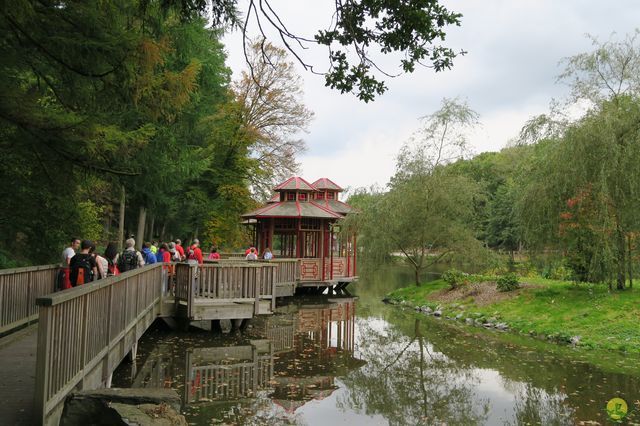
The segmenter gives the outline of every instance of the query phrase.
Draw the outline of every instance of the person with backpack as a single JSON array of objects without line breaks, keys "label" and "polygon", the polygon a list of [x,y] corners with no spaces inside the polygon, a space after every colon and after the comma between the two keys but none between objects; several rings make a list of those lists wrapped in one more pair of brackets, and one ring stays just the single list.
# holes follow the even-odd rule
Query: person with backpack
[{"label": "person with backpack", "polygon": [[202,252],[199,246],[200,244],[199,239],[194,239],[192,243],[189,247],[186,254],[187,258],[187,262],[192,263],[196,263],[202,266],[203,262],[203,257]]},{"label": "person with backpack", "polygon": [[130,238],[125,241],[125,250],[117,256],[116,264],[121,274],[130,270],[136,269],[145,265],[145,262],[141,253],[135,249],[135,240],[132,238]]},{"label": "person with backpack", "polygon": [[83,240],[80,246],[80,252],[72,257],[69,264],[70,272],[70,280],[73,287],[91,282],[97,278],[97,265],[94,256],[90,253],[93,243],[88,240]]},{"label": "person with backpack", "polygon": [[104,253],[104,257],[107,261],[107,276],[119,275],[119,270],[117,266],[117,259],[118,255],[117,246],[115,242],[109,242],[106,248]]},{"label": "person with backpack", "polygon": [[158,261],[155,254],[151,251],[151,246],[152,246],[150,242],[146,242],[143,246],[142,253],[145,263],[145,264],[149,265],[157,263]]}]

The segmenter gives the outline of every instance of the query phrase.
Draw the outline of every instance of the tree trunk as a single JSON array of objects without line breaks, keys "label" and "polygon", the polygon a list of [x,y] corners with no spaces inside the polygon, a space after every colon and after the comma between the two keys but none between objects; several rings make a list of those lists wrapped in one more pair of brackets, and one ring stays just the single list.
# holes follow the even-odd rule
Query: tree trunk
[{"label": "tree trunk", "polygon": [[166,225],[166,223],[163,223],[160,234],[160,239],[163,243],[165,241]]},{"label": "tree trunk", "polygon": [[118,238],[118,246],[119,252],[123,250],[124,235],[125,215],[125,190],[124,186],[121,186],[121,191],[120,206],[119,215]]},{"label": "tree trunk", "polygon": [[154,230],[155,220],[155,216],[152,215],[149,229],[148,234],[148,241],[152,242],[154,238]]},{"label": "tree trunk", "polygon": [[632,248],[631,235],[627,235],[627,249],[628,247],[627,254],[628,273],[629,279],[629,288],[631,289],[633,286],[633,273],[632,252]]},{"label": "tree trunk", "polygon": [[418,267],[414,267],[415,281],[416,286],[420,286],[421,282],[420,281],[420,270]]},{"label": "tree trunk", "polygon": [[144,238],[145,225],[146,221],[146,214],[147,212],[145,207],[141,205],[139,212],[138,226],[136,236],[136,249],[141,250]]},{"label": "tree trunk", "polygon": [[619,290],[624,290],[625,286],[625,257],[626,251],[624,234],[621,229],[619,224],[616,228],[617,250],[617,283],[616,288]]}]

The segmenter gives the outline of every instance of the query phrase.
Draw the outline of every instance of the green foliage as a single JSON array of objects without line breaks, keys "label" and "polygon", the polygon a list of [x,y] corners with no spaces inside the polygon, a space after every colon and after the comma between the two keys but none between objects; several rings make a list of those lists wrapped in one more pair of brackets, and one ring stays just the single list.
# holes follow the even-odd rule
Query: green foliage
[{"label": "green foliage", "polygon": [[450,289],[455,289],[461,286],[468,284],[470,281],[469,274],[463,272],[455,269],[449,269],[442,274],[442,279],[449,285]]},{"label": "green foliage", "polygon": [[573,271],[567,264],[567,262],[562,261],[558,262],[552,262],[545,267],[540,275],[544,278],[556,280],[563,280],[567,281],[573,279],[575,275]]},{"label": "green foliage", "polygon": [[501,276],[497,278],[496,283],[497,289],[502,292],[512,291],[520,287],[519,281],[519,277],[514,273],[510,273]]},{"label": "green foliage", "polygon": [[78,217],[78,221],[77,223],[78,229],[75,235],[81,235],[83,239],[87,239],[94,242],[102,240],[104,230],[102,216],[103,210],[101,207],[97,206],[91,201],[82,201],[77,204]]}]

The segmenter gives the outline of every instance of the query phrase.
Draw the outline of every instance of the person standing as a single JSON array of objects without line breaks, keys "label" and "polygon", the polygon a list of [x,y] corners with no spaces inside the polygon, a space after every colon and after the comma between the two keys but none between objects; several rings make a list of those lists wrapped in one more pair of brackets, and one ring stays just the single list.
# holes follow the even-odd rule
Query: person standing
[{"label": "person standing", "polygon": [[107,261],[108,264],[107,269],[107,276],[119,275],[119,271],[117,265],[117,259],[118,255],[117,246],[114,242],[109,242],[105,250],[104,257]]},{"label": "person standing", "polygon": [[255,248],[253,247],[252,246],[249,250],[249,253],[246,255],[245,260],[251,261],[255,261],[258,260],[258,256]]},{"label": "person standing", "polygon": [[90,253],[93,243],[88,240],[83,240],[80,246],[80,252],[72,257],[69,264],[70,272],[70,280],[73,287],[91,282],[97,277],[97,265],[94,256]]},{"label": "person standing", "polygon": [[175,242],[175,248],[178,253],[179,253],[180,257],[180,261],[182,261],[186,259],[185,253],[184,249],[181,244],[183,242],[179,239],[176,239]]},{"label": "person standing", "polygon": [[94,280],[102,279],[107,277],[108,271],[108,261],[97,253],[95,244],[94,243],[88,253],[95,257],[94,258],[96,262],[97,270],[97,274],[98,275],[94,276]]},{"label": "person standing", "polygon": [[209,254],[207,258],[209,260],[218,260],[220,259],[220,255],[216,247],[212,247]]},{"label": "person standing", "polygon": [[157,263],[158,261],[155,254],[151,251],[151,246],[153,245],[149,242],[145,242],[143,246],[142,252],[145,263],[145,264],[149,265]]},{"label": "person standing", "polygon": [[203,257],[202,252],[199,246],[200,244],[199,239],[194,239],[192,243],[189,248],[188,252],[187,261],[190,263],[196,263],[202,266],[203,262]]},{"label": "person standing", "polygon": [[135,241],[133,238],[129,238],[124,242],[126,247],[124,251],[117,256],[116,263],[120,272],[123,273],[127,271],[132,270],[145,265],[145,262],[142,255],[139,251],[135,250]]},{"label": "person standing", "polygon": [[175,247],[175,243],[174,242],[170,242],[169,244],[168,242],[168,249],[171,257],[171,261],[174,262],[179,262],[180,260],[180,255],[176,249]]},{"label": "person standing", "polygon": [[65,248],[62,252],[61,258],[62,260],[60,269],[58,273],[57,282],[57,289],[62,290],[67,289],[72,287],[70,277],[70,271],[69,266],[71,259],[75,256],[76,252],[80,246],[80,239],[76,237],[72,237],[69,246]]},{"label": "person standing", "polygon": [[269,260],[273,259],[273,255],[270,249],[268,248],[266,248],[263,255],[263,259],[265,260]]},{"label": "person standing", "polygon": [[158,253],[156,255],[157,260],[160,262],[166,263],[170,263],[172,260],[172,256],[169,250],[168,244],[163,242],[160,246]]}]

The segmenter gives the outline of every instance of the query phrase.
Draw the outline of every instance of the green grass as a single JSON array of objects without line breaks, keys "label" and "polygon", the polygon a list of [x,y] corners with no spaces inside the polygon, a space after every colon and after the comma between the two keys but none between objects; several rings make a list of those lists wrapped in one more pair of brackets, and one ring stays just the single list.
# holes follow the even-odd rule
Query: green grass
[{"label": "green grass", "polygon": [[[590,348],[640,353],[640,290],[635,288],[622,291],[609,292],[606,285],[576,284],[571,282],[527,277],[520,281],[539,285],[539,287],[522,289],[516,297],[480,307],[470,298],[446,305],[430,300],[428,294],[447,287],[446,283],[441,280],[397,290],[387,296],[393,303],[401,303],[411,306],[431,306],[442,305],[445,315],[454,316],[461,312],[464,317],[483,318],[493,317],[502,322],[507,323],[512,331],[538,336],[561,342],[568,342],[572,336],[580,336],[580,346]],[[458,308],[460,304],[464,305],[463,309]]]}]

